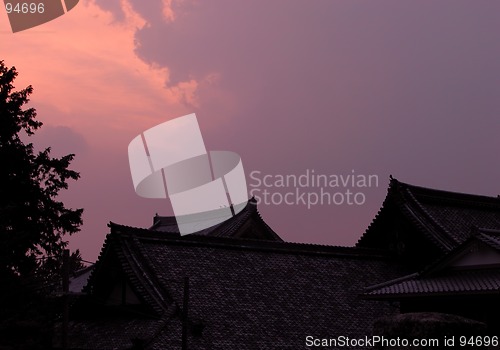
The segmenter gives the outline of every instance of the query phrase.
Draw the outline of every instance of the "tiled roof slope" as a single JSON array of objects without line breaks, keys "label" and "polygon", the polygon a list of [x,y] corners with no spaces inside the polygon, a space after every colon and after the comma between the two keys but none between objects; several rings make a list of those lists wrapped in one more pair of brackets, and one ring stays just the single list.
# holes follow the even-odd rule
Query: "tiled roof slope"
[{"label": "tiled roof slope", "polygon": [[500,230],[482,229],[478,229],[478,231],[475,237],[484,243],[497,250],[500,251]]},{"label": "tiled roof slope", "polygon": [[[265,223],[257,209],[257,204],[255,199],[251,198],[246,206],[240,212],[230,219],[206,229],[193,234],[200,235],[222,237],[239,237],[243,235],[247,238],[254,238],[277,241],[283,241],[280,237]],[[175,217],[156,215],[153,224],[150,229],[156,231],[166,232],[179,235],[179,231]],[[250,229],[243,232],[250,225],[259,226],[254,232]],[[254,235],[258,231],[258,236]]]},{"label": "tiled roof slope", "polygon": [[478,293],[483,294],[489,293],[497,295],[500,291],[500,269],[489,269],[485,270],[452,271],[445,273],[423,278],[415,277],[390,285],[376,289],[367,293],[366,297],[388,297],[386,298],[396,297],[400,298],[405,297],[429,295],[455,295],[465,294],[469,295]]},{"label": "tiled roof slope", "polygon": [[477,248],[477,244],[483,244],[500,252],[500,231],[485,229],[479,229],[471,237],[459,246],[419,272],[374,286],[368,287],[363,296],[369,299],[398,299],[419,296],[434,296],[451,295],[456,296],[462,294],[470,295],[475,294],[500,294],[500,269],[499,265],[485,267],[481,265],[467,268],[454,268],[449,266],[455,257],[471,254]]},{"label": "tiled roof slope", "polygon": [[91,265],[86,267],[80,270],[75,272],[71,278],[69,280],[69,291],[73,293],[81,293],[84,287],[87,283],[91,273],[92,273],[94,266],[94,264]]},{"label": "tiled roof slope", "polygon": [[[358,299],[364,287],[385,281],[406,274],[384,253],[368,249],[326,246],[191,235],[181,236],[111,224],[111,232],[108,236],[108,245],[119,245],[115,249],[124,249],[135,266],[127,270],[130,279],[139,278],[154,281],[154,286],[146,283],[137,292],[146,300],[156,293],[153,287],[162,292],[167,305],[163,320],[143,320],[151,323],[129,334],[117,331],[108,320],[101,333],[98,326],[100,321],[73,321],[71,329],[72,348],[93,349],[95,338],[106,337],[106,344],[123,344],[138,332],[146,339],[147,349],[180,349],[181,323],[177,310],[183,305],[183,277],[190,277],[189,318],[192,323],[204,324],[202,336],[189,335],[190,349],[305,349],[305,336],[328,337],[341,335],[356,337],[370,335],[374,319],[398,311],[384,303]],[[99,344],[101,350],[112,349],[104,344]],[[115,325],[126,329],[121,320]],[[92,337],[84,337],[87,331],[93,332]]]},{"label": "tiled roof slope", "polygon": [[382,207],[371,224],[358,242],[357,246],[369,246],[371,241],[376,240],[377,231],[383,229],[384,223],[388,217],[394,218],[394,214],[389,212],[389,208],[396,210],[403,216],[413,223],[414,227],[443,251],[450,251],[468,238],[475,227],[479,227],[487,229],[500,229],[500,199],[496,197],[491,197],[451,192],[420,187],[401,182],[391,177],[388,193]]}]

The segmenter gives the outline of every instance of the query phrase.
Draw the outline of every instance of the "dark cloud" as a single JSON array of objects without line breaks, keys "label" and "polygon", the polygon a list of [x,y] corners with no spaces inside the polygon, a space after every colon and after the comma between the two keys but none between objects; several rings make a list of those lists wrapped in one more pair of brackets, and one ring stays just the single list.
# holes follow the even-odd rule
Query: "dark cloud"
[{"label": "dark cloud", "polygon": [[500,3],[484,1],[412,1],[345,2],[335,1],[190,1],[174,2],[175,22],[165,21],[158,10],[159,1],[149,4],[134,2],[151,25],[137,33],[138,53],[145,61],[157,63],[170,68],[172,83],[194,79],[201,81],[210,74],[217,73],[219,78],[212,84],[200,84],[198,91],[199,105],[197,110],[207,145],[212,148],[234,150],[241,153],[247,172],[256,169],[276,174],[300,173],[308,168],[327,173],[366,172],[380,174],[380,188],[370,190],[366,206],[337,208],[324,206],[308,210],[300,206],[262,208],[267,219],[288,239],[334,243],[353,243],[369,223],[381,204],[390,172],[404,181],[432,187],[494,195],[500,191],[497,180],[500,175],[500,167],[496,161],[500,142],[496,136],[500,109],[500,36]]}]

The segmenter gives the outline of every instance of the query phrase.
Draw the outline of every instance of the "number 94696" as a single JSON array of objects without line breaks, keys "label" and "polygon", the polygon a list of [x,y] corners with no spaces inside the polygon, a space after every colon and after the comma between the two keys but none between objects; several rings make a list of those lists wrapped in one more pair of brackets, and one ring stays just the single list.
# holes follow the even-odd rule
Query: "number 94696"
[{"label": "number 94696", "polygon": [[15,3],[15,4],[7,2],[5,5],[6,12],[9,14],[13,13],[22,14],[33,14],[37,13],[39,14],[44,13],[45,9],[44,7],[44,3]]},{"label": "number 94696", "polygon": [[492,346],[496,348],[499,344],[499,337],[497,336],[472,336],[468,337],[464,336],[460,336],[459,339],[460,347],[468,346],[475,347],[481,347],[485,346],[487,347]]}]

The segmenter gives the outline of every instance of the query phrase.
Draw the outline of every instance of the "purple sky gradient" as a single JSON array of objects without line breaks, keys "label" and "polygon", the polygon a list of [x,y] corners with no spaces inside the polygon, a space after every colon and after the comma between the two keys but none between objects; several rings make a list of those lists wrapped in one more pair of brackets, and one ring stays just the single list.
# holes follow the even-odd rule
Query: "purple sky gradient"
[{"label": "purple sky gradient", "polygon": [[132,138],[144,130],[169,119],[196,111],[207,149],[236,151],[242,158],[247,175],[255,169],[265,174],[303,174],[308,168],[323,174],[378,174],[380,187],[366,190],[366,203],[362,206],[259,206],[264,219],[286,241],[342,245],[353,245],[376,214],[384,198],[390,174],[405,182],[435,188],[497,196],[500,192],[498,159],[500,120],[500,2],[488,1],[295,1],[196,1],[84,0],[68,15],[25,33],[11,34],[2,17],[0,52],[7,65],[15,65],[20,73],[18,87],[34,84],[33,104],[45,126],[34,140],[42,145],[53,145],[56,154],[77,153],[74,167],[83,177],[61,197],[71,206],[85,208],[83,231],[71,239],[72,248],[80,248],[88,261],[97,258],[110,221],[132,226],[148,227],[154,214],[172,215],[169,201],[139,198],[134,192],[128,166],[127,147]]}]

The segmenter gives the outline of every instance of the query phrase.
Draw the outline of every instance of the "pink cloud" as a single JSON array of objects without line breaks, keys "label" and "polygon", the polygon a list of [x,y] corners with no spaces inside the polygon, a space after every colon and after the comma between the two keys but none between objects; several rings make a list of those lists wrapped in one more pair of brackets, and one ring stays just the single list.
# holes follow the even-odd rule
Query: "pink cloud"
[{"label": "pink cloud", "polygon": [[162,9],[163,7],[162,13],[164,17],[167,22],[170,22],[175,20],[175,15],[174,11],[172,7],[173,3],[173,0],[162,0]]},{"label": "pink cloud", "polygon": [[[0,11],[1,50],[6,64],[17,68],[19,74],[15,88],[20,89],[30,84],[35,88],[29,105],[36,108],[40,119],[45,125],[31,141],[40,147],[53,146],[54,156],[75,152],[77,156],[72,167],[83,175],[79,181],[70,184],[70,188],[61,197],[68,207],[85,207],[83,231],[70,239],[72,248],[81,248],[86,259],[96,259],[107,225],[110,220],[146,226],[154,212],[168,213],[169,207],[165,200],[161,205],[156,201],[133,202],[136,198],[130,178],[126,149],[129,141],[140,132],[162,121],[188,113],[197,103],[198,81],[192,78],[174,83],[170,83],[168,67],[146,63],[136,55],[137,43],[134,36],[138,30],[148,26],[148,22],[138,14],[127,0],[119,2],[124,15],[121,20],[112,13],[104,10],[93,0],[81,1],[77,7],[65,15],[44,25],[12,35],[5,13]],[[129,221],[132,211],[143,219],[138,221]],[[130,203],[130,207],[116,204]]]},{"label": "pink cloud", "polygon": [[[85,134],[92,133],[92,138],[104,137],[115,130],[140,130],[155,124],[157,120],[164,120],[189,112],[189,105],[196,105],[197,80],[180,81],[174,85],[169,85],[169,68],[143,62],[135,53],[136,48],[135,33],[149,24],[135,11],[127,0],[120,1],[125,17],[119,22],[113,14],[100,8],[94,0],[81,1],[77,8],[60,18],[39,27],[11,35],[4,33],[0,45],[7,65],[15,65],[20,73],[17,83],[18,88],[30,84],[34,86],[35,92],[32,98],[32,103],[40,112],[51,109],[59,113],[43,116],[45,122],[79,128]],[[7,20],[2,20],[3,26],[2,30],[8,31]],[[100,136],[96,129],[104,131]]]}]

